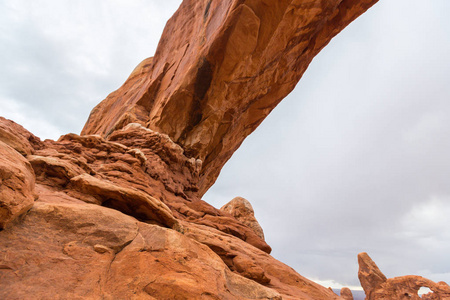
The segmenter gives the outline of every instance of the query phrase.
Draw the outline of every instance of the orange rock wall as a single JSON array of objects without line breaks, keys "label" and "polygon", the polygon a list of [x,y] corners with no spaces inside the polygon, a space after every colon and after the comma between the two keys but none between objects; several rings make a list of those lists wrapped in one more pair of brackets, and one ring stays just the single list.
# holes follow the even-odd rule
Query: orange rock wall
[{"label": "orange rock wall", "polygon": [[[192,195],[196,185],[191,185],[192,176],[198,166],[194,160],[186,158],[179,147],[164,136],[136,124],[130,124],[105,139],[99,136],[81,136],[70,134],[63,136],[57,141],[47,140],[43,142],[10,120],[0,119],[0,128],[21,128],[14,139],[0,143],[0,209],[0,299],[21,299],[33,297],[40,299],[272,299],[338,299],[333,292],[303,277],[290,268],[269,255],[271,248],[253,229],[232,216],[213,207]],[[13,148],[18,140],[22,141],[20,149],[30,149],[30,154],[22,155]]]},{"label": "orange rock wall", "polygon": [[0,118],[0,299],[20,299],[32,297],[45,299],[340,299],[335,293],[301,276],[297,272],[270,256],[271,248],[265,241],[262,230],[254,217],[250,204],[240,198],[219,210],[201,200],[201,196],[215,181],[222,167],[242,142],[295,86],[313,58],[335,35],[378,0],[290,0],[185,0],[167,24],[155,55],[138,65],[124,85],[94,108],[81,135],[68,134],[55,141],[42,141],[14,122]]},{"label": "orange rock wall", "polygon": [[215,181],[222,167],[244,140],[285,96],[292,91],[313,58],[333,37],[378,0],[333,0],[329,1],[293,0],[225,0],[221,1],[203,0],[185,0],[167,24],[154,57],[144,60],[120,89],[110,95],[93,110],[81,134],[99,134],[105,137],[131,122],[137,122],[157,132],[167,134],[172,140],[183,148],[186,156],[199,159],[203,162],[199,178],[199,196],[203,195]]}]

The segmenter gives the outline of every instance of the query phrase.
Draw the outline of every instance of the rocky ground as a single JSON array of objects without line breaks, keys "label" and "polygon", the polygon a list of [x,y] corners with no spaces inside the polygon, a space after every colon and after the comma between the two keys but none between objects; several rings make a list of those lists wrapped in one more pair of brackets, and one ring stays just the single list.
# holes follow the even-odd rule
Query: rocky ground
[{"label": "rocky ground", "polygon": [[[185,0],[166,26],[155,56],[142,62],[119,90],[112,93],[93,110],[81,134],[66,134],[57,141],[42,140],[12,121],[0,117],[0,299],[353,299],[349,289],[341,290],[341,296],[301,276],[297,272],[270,256],[271,248],[265,241],[263,231],[254,217],[251,204],[243,198],[236,198],[219,210],[200,199],[215,181],[222,167],[244,140],[294,87],[313,58],[339,31],[374,4],[376,0],[346,1],[291,1]],[[365,253],[359,255],[361,283],[368,299],[416,299],[419,287],[427,286],[434,292],[421,299],[449,299],[449,287],[444,283],[435,283],[417,276],[387,279]]]}]

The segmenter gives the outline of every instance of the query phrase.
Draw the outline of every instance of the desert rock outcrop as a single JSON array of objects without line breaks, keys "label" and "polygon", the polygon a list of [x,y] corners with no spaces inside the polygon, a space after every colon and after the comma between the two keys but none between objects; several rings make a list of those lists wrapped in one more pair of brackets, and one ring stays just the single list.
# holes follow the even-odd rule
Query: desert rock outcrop
[{"label": "desert rock outcrop", "polygon": [[[367,253],[360,253],[358,256],[359,269],[358,276],[366,295],[366,300],[418,299],[449,300],[450,298],[450,287],[444,282],[440,282],[436,283],[428,279],[418,276],[411,275],[398,277],[387,279]],[[421,287],[429,288],[432,291],[422,296],[417,295]]]},{"label": "desert rock outcrop", "polygon": [[350,289],[346,287],[345,287],[340,290],[340,295],[343,299],[348,300],[354,300],[353,295]]},{"label": "desert rock outcrop", "polygon": [[227,213],[231,215],[239,221],[253,230],[260,238],[264,240],[264,235],[263,230],[254,215],[254,211],[252,206],[249,201],[244,198],[240,197],[236,197],[228,203],[223,206],[220,210]]},{"label": "desert rock outcrop", "polygon": [[[333,0],[329,1],[289,0],[184,0],[177,12],[168,22],[154,57],[144,60],[121,87],[93,109],[81,135],[67,134],[54,141],[42,141],[16,123],[0,117],[0,299],[42,298],[69,299],[342,299],[332,291],[305,278],[270,255],[271,250],[248,202],[243,199],[235,199],[221,209],[216,209],[200,198],[214,182],[222,167],[244,140],[295,86],[313,58],[331,39],[378,0]],[[396,299],[399,292],[410,295],[421,286],[427,286],[435,293],[426,299],[448,298],[448,285],[416,277],[386,278],[366,255],[360,255],[360,279],[369,299]],[[342,298],[350,299],[347,290]]]},{"label": "desert rock outcrop", "polygon": [[[6,227],[12,222],[23,214],[32,207],[35,199],[35,194],[34,190],[35,186],[35,178],[33,170],[29,162],[19,153],[11,147],[0,140],[0,230]],[[14,146],[15,139],[13,143]]]},{"label": "desert rock outcrop", "polygon": [[94,108],[82,132],[83,135],[98,134],[105,138],[130,123],[138,123],[158,133],[165,134],[184,149],[185,155],[202,161],[198,182],[200,198],[215,181],[222,167],[244,140],[286,95],[291,92],[312,60],[328,42],[351,22],[378,1],[376,0],[337,0],[321,1],[299,0],[257,0],[184,0],[180,7],[167,24],[154,57],[144,60],[133,72],[125,84]]},{"label": "desert rock outcrop", "polygon": [[[192,179],[199,162],[185,157],[180,148],[169,139],[139,125],[129,125],[110,137],[113,141],[97,136],[64,135],[58,141],[34,139],[28,142],[29,132],[20,137],[32,151],[26,157],[2,142],[2,186],[9,194],[0,194],[7,207],[16,207],[5,200],[19,200],[20,208],[2,219],[7,226],[0,232],[0,299],[23,299],[32,295],[37,298],[106,299],[337,299],[337,294],[303,277],[268,254],[271,249],[252,229],[232,216],[217,209],[195,197],[195,185]],[[1,125],[12,124],[9,120],[0,120]]]}]

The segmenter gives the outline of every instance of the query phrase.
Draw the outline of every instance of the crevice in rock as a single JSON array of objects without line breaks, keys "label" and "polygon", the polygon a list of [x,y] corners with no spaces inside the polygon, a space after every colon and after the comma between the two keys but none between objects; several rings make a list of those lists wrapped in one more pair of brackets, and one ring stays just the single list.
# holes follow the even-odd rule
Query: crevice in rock
[{"label": "crevice in rock", "polygon": [[137,228],[135,236],[127,242],[112,253],[114,255],[113,256],[108,266],[104,275],[104,278],[100,277],[98,282],[100,290],[101,290],[103,296],[105,294],[104,291],[104,287],[109,280],[111,279],[110,276],[111,268],[117,256],[118,255],[128,246],[135,240],[139,233],[139,229],[138,230]]},{"label": "crevice in rock", "polygon": [[108,181],[96,178],[87,174],[82,174],[71,179],[71,186],[77,191],[94,197],[102,203],[106,203],[109,207],[120,211],[126,214],[134,217],[138,219],[158,223],[166,227],[173,228],[178,227],[178,220],[176,220],[167,206],[159,200],[150,196],[143,192],[134,189],[119,187]]},{"label": "crevice in rock", "polygon": [[209,12],[212,0],[209,0],[205,8],[205,10],[203,16],[203,21],[206,22],[206,20],[208,17],[209,16]]}]

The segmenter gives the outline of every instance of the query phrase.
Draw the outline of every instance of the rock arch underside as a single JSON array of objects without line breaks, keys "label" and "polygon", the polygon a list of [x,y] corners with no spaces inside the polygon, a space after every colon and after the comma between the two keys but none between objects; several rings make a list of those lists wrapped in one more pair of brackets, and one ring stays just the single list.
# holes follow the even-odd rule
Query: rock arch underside
[{"label": "rock arch underside", "polygon": [[[352,299],[351,291],[343,289],[340,297],[332,291],[301,276],[292,269],[270,256],[271,250],[247,200],[236,198],[219,210],[200,199],[215,181],[222,167],[245,139],[295,86],[311,61],[330,40],[356,18],[372,6],[378,0],[276,0],[184,0],[165,28],[155,55],[139,64],[123,85],[94,108],[81,134],[66,134],[57,141],[42,140],[12,121],[0,117],[0,299]],[[416,275],[387,279],[366,253],[358,255],[360,267],[359,277],[368,299],[450,299],[450,287],[443,282],[436,283]],[[427,287],[432,291],[421,298],[416,294],[420,287]]]}]

